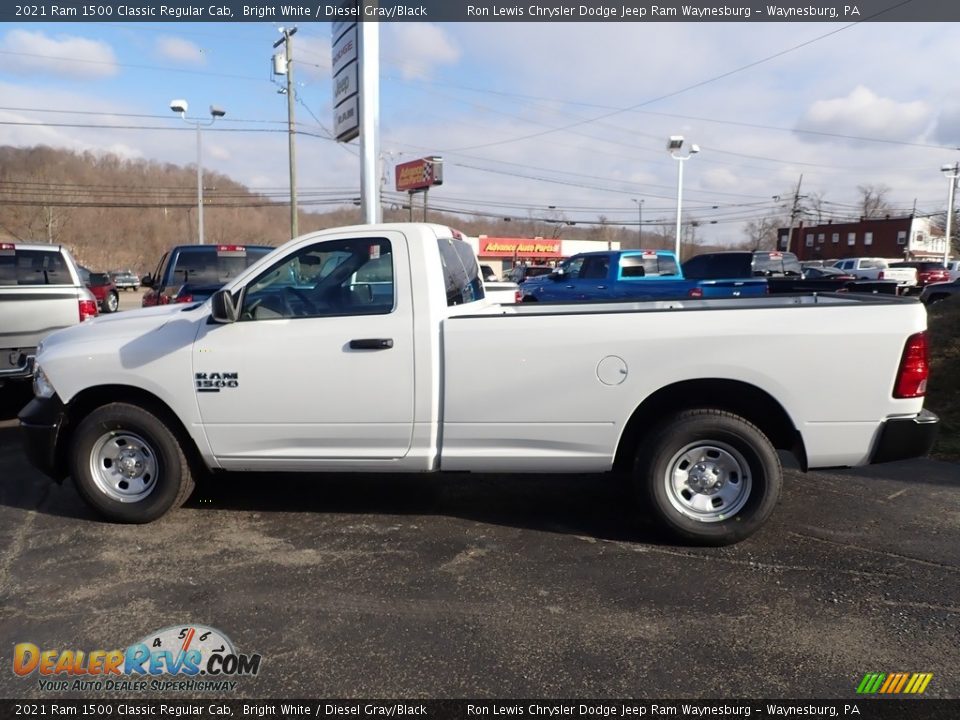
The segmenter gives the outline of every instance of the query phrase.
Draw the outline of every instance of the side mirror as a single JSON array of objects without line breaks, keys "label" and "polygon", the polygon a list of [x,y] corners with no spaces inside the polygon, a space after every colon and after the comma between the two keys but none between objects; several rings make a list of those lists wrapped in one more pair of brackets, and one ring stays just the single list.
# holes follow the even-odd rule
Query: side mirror
[{"label": "side mirror", "polygon": [[236,321],[239,317],[239,309],[231,293],[228,290],[222,289],[215,292],[211,298],[211,316],[214,321],[220,323],[231,323]]},{"label": "side mirror", "polygon": [[562,279],[566,275],[564,267],[558,267],[550,274],[549,278],[556,280]]},{"label": "side mirror", "polygon": [[141,286],[148,288],[153,288],[154,280],[151,275],[147,274],[142,277],[140,281]]}]

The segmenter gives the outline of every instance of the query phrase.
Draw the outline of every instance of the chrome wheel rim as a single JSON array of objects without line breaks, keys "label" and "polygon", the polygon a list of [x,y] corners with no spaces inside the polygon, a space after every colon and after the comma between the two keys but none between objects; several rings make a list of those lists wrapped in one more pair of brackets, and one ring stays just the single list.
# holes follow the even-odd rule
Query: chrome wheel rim
[{"label": "chrome wheel rim", "polygon": [[129,503],[138,502],[148,497],[156,487],[158,475],[158,462],[156,453],[150,444],[140,436],[130,431],[114,431],[102,435],[94,445],[90,454],[90,467],[91,475],[96,486],[104,495],[118,502]]},{"label": "chrome wheel rim", "polygon": [[749,464],[739,451],[726,443],[714,441],[698,441],[685,446],[672,457],[663,478],[666,494],[672,506],[684,516],[705,523],[720,522],[733,516],[743,508],[749,498],[752,487],[752,477]]},{"label": "chrome wheel rim", "polygon": [[108,295],[107,302],[108,310],[111,312],[115,312],[118,308],[119,304],[119,300],[118,295],[112,293]]}]

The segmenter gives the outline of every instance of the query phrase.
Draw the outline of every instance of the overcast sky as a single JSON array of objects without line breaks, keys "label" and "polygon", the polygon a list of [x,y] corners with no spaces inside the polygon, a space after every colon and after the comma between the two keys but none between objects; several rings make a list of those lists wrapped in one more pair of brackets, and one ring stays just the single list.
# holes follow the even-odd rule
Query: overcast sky
[{"label": "overcast sky", "polygon": [[[701,238],[742,240],[742,220],[773,213],[773,195],[789,196],[803,174],[802,193],[822,193],[834,219],[854,216],[858,185],[887,185],[897,210],[931,212],[945,208],[948,185],[939,168],[960,159],[960,74],[957,69],[958,26],[949,24],[690,23],[609,23],[402,23],[381,25],[381,145],[393,190],[392,164],[436,153],[445,158],[445,184],[431,192],[431,206],[515,217],[561,215],[575,222],[607,220],[637,223],[637,200],[644,200],[643,221],[673,223],[678,165],[664,149],[668,135],[681,134],[702,149],[684,169],[684,206],[701,224]],[[224,107],[228,116],[204,134],[204,164],[255,189],[287,190],[286,101],[269,69],[273,42],[280,37],[277,24],[175,23],[0,24],[0,145],[45,144],[190,165],[196,159],[193,132],[167,108],[173,97],[188,100],[191,116],[204,117],[209,103]],[[359,194],[357,143],[343,146],[328,139],[332,124],[329,23],[302,24],[294,39],[297,95],[298,147],[300,193],[306,203],[329,191],[343,199]]]}]

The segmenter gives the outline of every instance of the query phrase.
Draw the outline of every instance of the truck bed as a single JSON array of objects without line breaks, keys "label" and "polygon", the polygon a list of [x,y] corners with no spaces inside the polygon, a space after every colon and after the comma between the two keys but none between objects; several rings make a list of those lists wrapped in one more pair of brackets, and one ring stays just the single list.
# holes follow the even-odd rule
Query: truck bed
[{"label": "truck bed", "polygon": [[[442,468],[452,470],[476,470],[481,457],[486,470],[549,470],[557,472],[603,471],[610,469],[617,441],[632,410],[654,392],[695,379],[725,380],[756,388],[777,399],[803,437],[809,468],[864,464],[880,420],[893,415],[919,413],[923,401],[893,399],[892,388],[906,337],[925,328],[925,311],[916,299],[876,295],[827,294],[729,299],[495,307],[482,314],[454,316],[443,322],[444,375]],[[509,400],[530,397],[534,390],[536,402]],[[492,393],[502,402],[488,402]]]}]

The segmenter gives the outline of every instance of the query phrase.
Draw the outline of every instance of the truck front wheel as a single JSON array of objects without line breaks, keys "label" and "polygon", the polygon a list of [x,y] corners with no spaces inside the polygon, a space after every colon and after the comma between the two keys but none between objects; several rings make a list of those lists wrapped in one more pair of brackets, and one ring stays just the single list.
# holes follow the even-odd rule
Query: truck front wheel
[{"label": "truck front wheel", "polygon": [[747,538],[766,521],[778,501],[782,485],[782,471],[779,459],[770,441],[758,428],[740,416],[716,409],[702,409],[680,412],[657,429],[640,447],[635,464],[635,476],[638,494],[651,505],[659,521],[675,536],[683,541],[704,545],[729,545]]},{"label": "truck front wheel", "polygon": [[113,403],[97,408],[80,422],[72,438],[69,455],[71,473],[80,494],[97,512],[111,520],[127,523],[145,523],[156,519],[186,501],[194,486],[188,462],[178,439],[156,415],[141,407],[125,403]]}]

